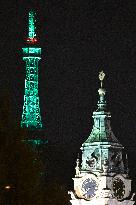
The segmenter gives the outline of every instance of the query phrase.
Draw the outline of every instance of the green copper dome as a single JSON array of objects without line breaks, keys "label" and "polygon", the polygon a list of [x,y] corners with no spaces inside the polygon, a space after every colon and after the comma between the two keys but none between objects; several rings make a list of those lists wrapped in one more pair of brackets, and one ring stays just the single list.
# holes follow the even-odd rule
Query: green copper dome
[{"label": "green copper dome", "polygon": [[111,115],[109,111],[108,113],[106,106],[106,102],[105,97],[106,91],[102,86],[104,85],[102,85],[104,78],[105,75],[102,70],[99,75],[99,78],[101,82],[101,89],[100,87],[98,91],[99,95],[99,100],[97,104],[98,106],[97,110],[93,112],[94,123],[93,128],[90,135],[86,141],[84,143],[101,142],[114,142],[118,143],[118,141],[114,135],[111,129],[110,122]]}]

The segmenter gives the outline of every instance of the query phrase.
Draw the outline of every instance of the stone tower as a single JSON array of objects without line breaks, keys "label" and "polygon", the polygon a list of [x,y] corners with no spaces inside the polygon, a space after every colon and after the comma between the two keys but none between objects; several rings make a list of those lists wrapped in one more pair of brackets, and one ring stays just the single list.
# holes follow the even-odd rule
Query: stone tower
[{"label": "stone tower", "polygon": [[123,159],[123,150],[124,148],[115,136],[111,129],[110,120],[111,117],[110,112],[107,111],[105,97],[106,91],[103,87],[103,82],[105,75],[102,70],[99,75],[101,86],[98,91],[99,95],[99,98],[97,110],[93,112],[94,124],[91,133],[85,142],[83,143],[81,148],[82,152],[82,158],[81,163],[78,157],[75,168],[76,172],[74,179],[74,191],[70,191],[71,197],[71,201],[70,199],[72,205],[130,205],[134,204],[134,203],[131,191],[131,180],[128,175],[127,157],[126,155],[126,159]]}]

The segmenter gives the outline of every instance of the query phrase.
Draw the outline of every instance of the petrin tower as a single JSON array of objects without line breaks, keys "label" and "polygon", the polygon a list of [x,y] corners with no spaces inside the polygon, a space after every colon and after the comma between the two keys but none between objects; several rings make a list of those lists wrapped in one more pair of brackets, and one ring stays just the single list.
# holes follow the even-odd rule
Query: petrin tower
[{"label": "petrin tower", "polygon": [[105,75],[102,70],[99,75],[99,78],[101,82],[101,87],[98,91],[99,95],[98,107],[96,111],[93,112],[94,124],[90,135],[87,140],[83,143],[81,148],[82,152],[82,161],[78,157],[76,164],[76,174],[74,178],[74,191],[70,191],[71,197],[71,201],[70,199],[72,205],[134,205],[133,196],[135,195],[131,193],[131,181],[128,175],[127,156],[123,159],[123,147],[117,139],[112,131],[110,123],[110,112],[107,111],[105,97],[106,90],[103,87],[103,82]]},{"label": "petrin tower", "polygon": [[23,48],[23,60],[25,61],[26,65],[26,69],[25,86],[25,90],[24,101],[22,118],[21,123],[21,127],[23,128],[38,129],[42,128],[42,122],[41,118],[39,101],[38,90],[38,63],[41,58],[41,49],[37,44],[38,42],[36,37],[35,16],[35,12],[31,11],[29,13],[29,26],[28,39],[27,37],[26,42],[28,45],[27,47]]}]

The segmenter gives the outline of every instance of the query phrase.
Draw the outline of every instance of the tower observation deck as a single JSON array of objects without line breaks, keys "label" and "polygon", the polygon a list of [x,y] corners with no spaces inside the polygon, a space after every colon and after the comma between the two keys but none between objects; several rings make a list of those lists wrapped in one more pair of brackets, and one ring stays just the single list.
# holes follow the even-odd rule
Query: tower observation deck
[{"label": "tower observation deck", "polygon": [[29,23],[28,36],[26,40],[27,45],[25,48],[21,48],[23,49],[23,60],[25,61],[26,67],[25,86],[24,102],[23,109],[21,124],[22,129],[23,128],[38,129],[42,128],[42,122],[41,118],[39,101],[38,90],[38,63],[41,58],[41,48],[37,45],[38,43],[38,41],[36,37],[35,15],[36,13],[32,11],[30,11],[29,14]]}]

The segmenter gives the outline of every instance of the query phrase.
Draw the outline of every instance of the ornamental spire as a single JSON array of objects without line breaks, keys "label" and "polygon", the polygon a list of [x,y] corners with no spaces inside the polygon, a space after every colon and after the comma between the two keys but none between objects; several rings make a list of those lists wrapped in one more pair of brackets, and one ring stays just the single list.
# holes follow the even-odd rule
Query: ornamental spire
[{"label": "ornamental spire", "polygon": [[[94,122],[92,130],[89,136],[86,140],[82,145],[82,157],[81,172],[85,170],[89,171],[89,170],[93,171],[97,171],[99,170],[103,172],[104,174],[108,171],[114,171],[119,170],[124,171],[124,166],[121,160],[122,158],[121,151],[123,147],[115,136],[113,132],[110,124],[110,120],[111,116],[109,110],[108,112],[106,108],[106,104],[105,95],[106,91],[103,87],[103,82],[105,75],[105,74],[102,70],[99,74],[99,78],[101,85],[101,86],[98,91],[99,93],[98,107],[97,110],[93,112],[93,116]],[[117,165],[120,164],[119,166]]]},{"label": "ornamental spire", "polygon": [[98,106],[97,110],[93,112],[94,124],[92,131],[89,137],[85,142],[85,143],[100,142],[104,141],[109,142],[118,142],[118,141],[114,135],[111,128],[110,123],[110,116],[111,118],[110,112],[108,112],[106,108],[106,104],[105,95],[106,91],[103,87],[103,81],[105,77],[105,73],[102,71],[101,71],[98,76],[100,81],[101,86],[98,90],[99,95],[99,99],[97,104]]},{"label": "ornamental spire", "polygon": [[100,98],[97,105],[98,105],[98,110],[103,111],[101,110],[105,110],[106,104],[106,102],[104,98],[106,91],[103,87],[103,81],[105,77],[105,74],[102,70],[99,74],[100,84],[101,82],[101,89],[100,87],[98,91]]},{"label": "ornamental spire", "polygon": [[105,74],[102,70],[99,74],[99,78],[101,82],[101,88],[102,88],[104,77],[105,79]]}]

